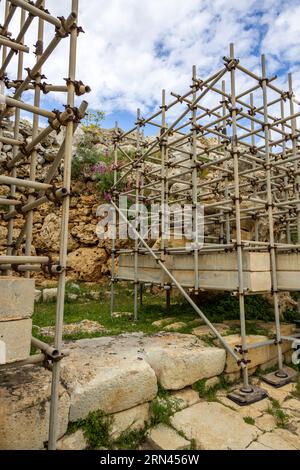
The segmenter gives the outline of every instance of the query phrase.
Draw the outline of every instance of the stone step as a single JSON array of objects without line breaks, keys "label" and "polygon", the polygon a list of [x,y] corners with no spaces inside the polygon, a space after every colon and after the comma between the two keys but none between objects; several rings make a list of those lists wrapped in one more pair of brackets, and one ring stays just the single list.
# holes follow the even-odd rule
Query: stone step
[{"label": "stone step", "polygon": [[71,343],[67,343],[64,347],[70,350],[70,354],[62,363],[62,379],[71,397],[70,419],[74,421],[80,418],[84,418],[89,412],[99,409],[109,413],[115,413],[144,403],[153,399],[157,391],[157,381],[164,388],[168,390],[179,390],[193,384],[200,379],[213,377],[222,373],[225,365],[225,350],[214,347],[208,347],[193,335],[183,335],[176,333],[160,333],[150,337],[143,334],[136,333],[112,337],[106,337],[81,340]]}]

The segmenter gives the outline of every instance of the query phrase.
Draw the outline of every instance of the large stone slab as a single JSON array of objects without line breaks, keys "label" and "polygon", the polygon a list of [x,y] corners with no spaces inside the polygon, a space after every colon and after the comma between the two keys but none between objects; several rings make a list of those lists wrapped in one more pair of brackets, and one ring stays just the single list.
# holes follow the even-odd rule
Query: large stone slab
[{"label": "large stone slab", "polygon": [[244,450],[259,434],[259,430],[254,426],[246,424],[243,419],[237,412],[226,407],[216,402],[201,402],[183,410],[175,414],[171,419],[171,424],[179,431],[183,432],[187,439],[193,439],[196,441],[197,449],[206,450]]},{"label": "large stone slab", "polygon": [[146,360],[154,370],[159,382],[163,388],[170,390],[179,390],[192,384],[201,379],[213,377],[222,373],[225,365],[225,351],[220,348],[206,346],[201,340],[192,335],[176,334],[159,334],[144,340],[144,352]]},{"label": "large stone slab", "polygon": [[143,335],[126,335],[119,337],[106,337],[69,343],[65,346],[70,350],[70,356],[63,361],[61,373],[62,379],[71,397],[70,421],[75,421],[81,418],[85,418],[91,411],[102,410],[108,413],[114,413],[132,408],[138,405],[152,400],[157,392],[157,381],[154,371],[144,359],[139,350],[139,342]]},{"label": "large stone slab", "polygon": [[0,307],[0,321],[28,319],[32,316],[34,309],[35,284],[33,279],[17,278],[5,276],[0,278],[0,296],[1,300]]},{"label": "large stone slab", "polygon": [[300,437],[287,430],[281,429],[276,429],[272,432],[268,432],[258,437],[258,443],[270,448],[273,450],[300,450]]},{"label": "large stone slab", "polygon": [[0,364],[9,363],[21,360],[27,359],[30,354],[32,327],[32,319],[22,319],[24,320],[8,321],[0,321]]},{"label": "large stone slab", "polygon": [[[0,450],[36,450],[44,448],[44,444],[48,439],[49,416],[50,404],[51,382],[51,373],[42,367],[34,366],[22,366],[24,367],[15,368],[0,372]],[[70,400],[68,395],[64,388],[60,386],[60,391],[58,419],[58,438],[67,432]]]}]

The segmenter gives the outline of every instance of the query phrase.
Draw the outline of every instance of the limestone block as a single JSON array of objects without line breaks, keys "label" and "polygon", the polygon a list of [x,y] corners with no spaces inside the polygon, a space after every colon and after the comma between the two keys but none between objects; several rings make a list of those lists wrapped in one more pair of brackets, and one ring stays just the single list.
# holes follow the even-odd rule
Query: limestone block
[{"label": "limestone block", "polygon": [[68,273],[68,277],[73,279],[80,280],[87,282],[95,282],[102,277],[102,270],[104,266],[108,259],[107,253],[104,249],[96,247],[91,248],[79,248],[75,251],[71,253],[68,258],[68,266],[70,267],[70,271]]},{"label": "limestone block", "polygon": [[35,292],[35,302],[37,302],[41,301],[42,297],[42,291],[38,289],[36,289]]},{"label": "limestone block", "polygon": [[176,322],[174,323],[173,323],[164,327],[164,330],[167,331],[176,331],[180,330],[185,327],[187,326],[187,324],[183,322]]},{"label": "limestone block", "polygon": [[168,324],[173,322],[176,321],[176,317],[166,317],[168,318],[164,318],[160,320],[158,320],[153,322],[152,325],[159,328],[163,327]]},{"label": "limestone block", "polygon": [[[44,448],[44,444],[48,439],[49,414],[50,406],[51,380],[51,373],[42,367],[34,366],[25,366],[0,372],[0,401],[1,405],[0,410],[0,450],[36,450]],[[70,400],[66,391],[60,386],[59,400],[58,423],[58,438],[67,432]]]},{"label": "limestone block", "polygon": [[194,336],[175,333],[153,335],[144,342],[145,358],[155,372],[159,382],[162,387],[168,390],[179,390],[193,384],[197,381],[204,378],[208,378],[219,375],[223,372],[225,363],[225,351],[219,348],[213,347],[207,347],[204,343]]},{"label": "limestone block", "polygon": [[268,432],[273,430],[276,426],[276,421],[274,417],[270,414],[264,414],[263,416],[259,417],[255,420],[255,424],[261,431]]},{"label": "limestone block", "polygon": [[33,279],[17,278],[4,276],[6,277],[0,277],[0,296],[1,300],[0,305],[0,321],[17,320],[26,319],[32,316],[34,309],[34,298],[35,294],[34,281]]},{"label": "limestone block", "polygon": [[124,433],[130,431],[139,430],[143,429],[150,418],[150,410],[149,403],[144,403],[146,404],[139,405],[133,408],[116,413],[112,415],[113,419],[112,429],[111,430],[110,435],[113,440],[117,439]]},{"label": "limestone block", "polygon": [[200,402],[200,400],[199,393],[194,390],[191,388],[187,387],[187,388],[181,390],[175,391],[171,393],[172,398],[174,398],[178,407],[180,410],[188,407]]},{"label": "limestone block", "polygon": [[273,449],[255,441],[250,444],[250,446],[245,450],[255,450],[253,451],[262,450],[273,450]]},{"label": "limestone block", "polygon": [[286,400],[290,393],[294,391],[294,385],[293,383],[287,384],[282,387],[278,388],[276,388],[266,383],[262,383],[261,386],[267,391],[269,396],[283,404],[284,403],[285,404],[289,402]]},{"label": "limestone block", "polygon": [[108,413],[114,413],[129,409],[152,400],[157,392],[157,382],[155,374],[149,365],[138,352],[138,335],[126,335],[115,338],[111,337],[106,337],[87,340],[82,340],[66,345],[70,351],[70,356],[66,357],[62,364],[61,377],[71,397],[70,421],[75,421],[81,418],[85,418],[91,411],[102,410]]},{"label": "limestone block", "polygon": [[[205,336],[209,335],[213,337],[214,337],[214,335],[210,328],[206,325],[202,325],[193,329],[192,333],[197,336],[202,337],[200,336]],[[225,333],[229,328],[229,326],[225,324],[221,323],[214,323],[214,326],[220,334]]]},{"label": "limestone block", "polygon": [[258,436],[260,431],[254,426],[246,424],[241,416],[235,411],[215,402],[200,402],[175,414],[171,419],[171,424],[177,430],[183,432],[187,439],[193,439],[196,441],[197,449],[206,450],[240,450],[244,449]]},{"label": "limestone block", "polygon": [[180,436],[175,430],[170,427],[163,424],[160,424],[150,430],[146,441],[150,448],[156,450],[183,450],[190,449],[191,443],[186,439]]},{"label": "limestone block", "polygon": [[266,413],[270,404],[269,400],[266,397],[265,399],[250,405],[242,406],[242,407],[231,400],[226,397],[228,396],[221,396],[217,394],[219,401],[224,405],[238,412],[240,416],[245,417],[250,417],[256,420],[259,417]]},{"label": "limestone block", "polygon": [[75,432],[75,433],[68,435],[66,435],[60,439],[57,443],[57,450],[72,451],[80,450],[84,450],[86,449],[88,445],[83,433],[84,432],[80,429]]},{"label": "limestone block", "polygon": [[205,385],[206,389],[210,389],[213,388],[219,384],[219,381],[220,383],[219,377],[216,376],[206,380]]},{"label": "limestone block", "polygon": [[46,302],[55,301],[57,297],[57,288],[51,288],[47,289],[44,289],[43,292],[43,302]]},{"label": "limestone block", "polygon": [[282,407],[282,408],[288,412],[289,412],[298,419],[300,418],[300,400],[296,398],[290,398],[292,399],[284,400],[281,405]]},{"label": "limestone block", "polygon": [[[273,360],[277,358],[277,347],[274,345],[267,345],[254,349],[250,349],[248,353],[248,359],[251,361],[248,368],[253,369],[258,366],[268,363]],[[231,355],[227,353],[226,361],[226,365],[225,372],[230,373],[237,372],[240,368],[240,367]],[[250,345],[265,341],[269,341],[267,337],[262,335],[247,335],[247,344]],[[225,337],[227,343],[234,349],[236,345],[241,345],[241,339],[239,335],[235,334],[231,335]],[[290,348],[290,343],[282,343],[282,351],[285,352]]]},{"label": "limestone block", "polygon": [[27,359],[30,354],[32,327],[32,319],[27,319],[12,321],[4,321],[0,322],[0,364],[4,364]]},{"label": "limestone block", "polygon": [[258,437],[258,443],[270,448],[273,450],[300,450],[300,442],[299,437],[291,433],[290,431],[282,429],[276,429],[272,432],[266,433]]}]

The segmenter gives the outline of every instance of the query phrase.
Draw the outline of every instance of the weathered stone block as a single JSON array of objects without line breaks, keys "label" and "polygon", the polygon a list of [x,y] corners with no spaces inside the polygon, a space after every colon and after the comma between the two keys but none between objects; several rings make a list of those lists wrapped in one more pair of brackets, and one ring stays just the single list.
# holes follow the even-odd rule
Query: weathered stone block
[{"label": "weathered stone block", "polygon": [[88,444],[84,436],[82,429],[78,429],[75,433],[67,435],[66,435],[60,439],[57,443],[57,450],[64,450],[68,451],[85,450],[88,446]]},{"label": "weathered stone block", "polygon": [[125,337],[106,337],[89,340],[81,340],[67,345],[71,355],[62,362],[62,379],[71,397],[70,420],[75,421],[81,418],[85,418],[91,411],[102,410],[108,413],[115,413],[132,408],[136,406],[152,400],[157,392],[157,382],[155,373],[139,353],[137,341],[140,336],[129,335]]},{"label": "weathered stone block", "polygon": [[22,319],[24,320],[8,321],[4,321],[0,322],[0,364],[8,363],[26,359],[30,354],[32,327],[32,319]]},{"label": "weathered stone block", "polygon": [[218,403],[213,402],[209,403],[205,402],[201,402],[183,410],[175,414],[171,419],[172,426],[177,430],[183,432],[187,439],[193,439],[196,441],[197,449],[206,450],[241,450],[246,448],[252,441],[256,439],[260,432],[255,426],[246,424],[240,415],[234,411]]},{"label": "weathered stone block", "polygon": [[147,339],[144,344],[145,358],[155,372],[159,382],[163,388],[170,390],[179,390],[185,387],[193,384],[200,379],[213,377],[222,373],[224,369],[226,355],[224,350],[216,347],[208,347],[201,341],[193,335],[174,334],[159,334]]},{"label": "weathered stone block", "polygon": [[[51,382],[51,373],[42,367],[34,366],[25,366],[0,372],[0,450],[36,450],[44,448],[44,444],[48,439],[49,416],[50,404]],[[70,400],[66,391],[60,386],[58,421],[58,438],[67,432]]]},{"label": "weathered stone block", "polygon": [[199,393],[194,390],[193,389],[188,387],[184,389],[172,392],[171,397],[176,400],[176,404],[179,411],[180,410],[186,408],[200,402],[200,400]]},{"label": "weathered stone block", "polygon": [[0,307],[0,321],[17,320],[26,319],[32,316],[34,309],[35,284],[33,279],[17,278],[4,276],[6,277],[0,277],[0,296],[1,300]]},{"label": "weathered stone block", "polygon": [[113,419],[113,422],[110,434],[111,438],[114,440],[118,439],[122,434],[130,431],[139,430],[143,429],[150,418],[150,410],[149,403],[144,403],[146,404],[139,405],[133,408],[116,413],[112,415]]},{"label": "weathered stone block", "polygon": [[287,430],[281,429],[276,429],[272,432],[268,432],[258,437],[258,443],[270,448],[273,450],[300,450],[300,441],[299,436],[297,436],[291,432]]},{"label": "weathered stone block", "polygon": [[51,288],[47,289],[44,289],[43,292],[43,302],[50,302],[56,300],[57,296],[57,288]]}]

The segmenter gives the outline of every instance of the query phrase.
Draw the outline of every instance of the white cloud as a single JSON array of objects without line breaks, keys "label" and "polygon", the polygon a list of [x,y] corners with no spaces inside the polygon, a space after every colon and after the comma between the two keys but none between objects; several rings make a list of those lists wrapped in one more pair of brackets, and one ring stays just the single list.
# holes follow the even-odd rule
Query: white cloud
[{"label": "white cloud", "polygon": [[[127,111],[134,112],[138,106],[146,113],[159,102],[162,88],[180,92],[187,89],[190,83],[191,69],[193,63],[197,65],[199,76],[204,77],[222,65],[222,57],[228,54],[229,42],[236,42],[236,56],[242,59],[243,63],[260,74],[259,54],[263,51],[270,55],[268,62],[270,73],[281,72],[282,60],[294,71],[296,88],[300,87],[298,62],[300,55],[299,37],[300,23],[300,1],[266,0],[262,2],[255,0],[162,0],[81,0],[79,24],[83,26],[86,33],[79,38],[78,51],[78,77],[91,86],[93,90],[88,99],[92,107],[102,109],[108,112]],[[46,66],[44,72],[49,82],[61,84],[67,72],[67,41],[63,40]],[[72,0],[61,2],[55,0],[47,0],[47,7],[55,16],[66,15]],[[25,42],[31,47],[37,40],[31,31]],[[50,38],[53,27],[47,25],[45,37]],[[239,90],[250,83],[249,79],[239,83]]]}]

